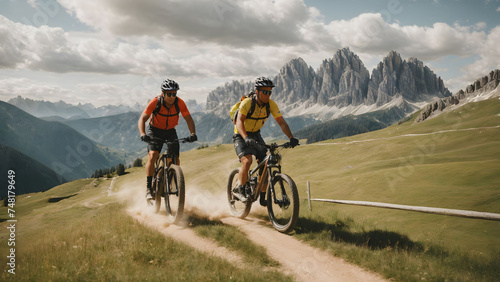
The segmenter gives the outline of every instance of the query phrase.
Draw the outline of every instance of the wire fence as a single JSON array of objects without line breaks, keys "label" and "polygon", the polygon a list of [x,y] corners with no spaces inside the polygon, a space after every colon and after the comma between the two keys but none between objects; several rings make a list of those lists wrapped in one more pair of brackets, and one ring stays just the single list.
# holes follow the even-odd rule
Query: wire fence
[{"label": "wire fence", "polygon": [[358,201],[343,200],[321,199],[315,199],[311,198],[310,185],[307,181],[307,189],[309,209],[312,210],[311,201],[327,202],[332,203],[352,205],[365,206],[383,208],[403,210],[426,213],[446,215],[453,216],[471,218],[500,221],[500,214],[484,212],[471,211],[465,210],[449,209],[429,207],[403,205],[383,203],[378,202]]}]

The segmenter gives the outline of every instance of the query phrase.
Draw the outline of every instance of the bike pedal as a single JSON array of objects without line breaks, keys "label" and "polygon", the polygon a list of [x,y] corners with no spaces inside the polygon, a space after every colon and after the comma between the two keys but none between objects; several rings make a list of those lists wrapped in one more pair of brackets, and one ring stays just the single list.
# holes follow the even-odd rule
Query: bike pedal
[{"label": "bike pedal", "polygon": [[152,199],[148,199],[146,200],[147,202],[148,207],[153,207],[154,205],[154,200]]},{"label": "bike pedal", "polygon": [[232,193],[234,197],[236,197],[239,201],[244,202],[248,201],[248,198],[243,195],[242,194],[233,192],[234,193]]}]

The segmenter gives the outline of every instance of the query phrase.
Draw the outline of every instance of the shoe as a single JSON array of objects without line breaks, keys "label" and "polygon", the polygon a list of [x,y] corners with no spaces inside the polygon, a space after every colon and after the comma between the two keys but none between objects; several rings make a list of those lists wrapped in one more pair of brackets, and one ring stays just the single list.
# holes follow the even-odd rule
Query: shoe
[{"label": "shoe", "polygon": [[150,189],[147,189],[146,196],[146,200],[147,200],[149,201],[154,199],[151,193]]},{"label": "shoe", "polygon": [[266,196],[266,192],[261,192],[260,195],[259,201],[260,205],[265,207],[266,205],[267,207],[267,201],[265,197]]},{"label": "shoe", "polygon": [[238,185],[237,187],[233,189],[233,194],[235,197],[236,198],[241,201],[244,202],[248,201],[248,199],[246,195],[245,194],[245,187],[241,185]]},{"label": "shoe", "polygon": [[251,187],[249,183],[248,182],[245,186],[245,191],[247,196],[249,196],[253,195],[253,192]]},{"label": "shoe", "polygon": [[240,185],[237,186],[237,187],[233,189],[233,193],[236,193],[244,196],[245,195],[245,191],[244,186]]}]

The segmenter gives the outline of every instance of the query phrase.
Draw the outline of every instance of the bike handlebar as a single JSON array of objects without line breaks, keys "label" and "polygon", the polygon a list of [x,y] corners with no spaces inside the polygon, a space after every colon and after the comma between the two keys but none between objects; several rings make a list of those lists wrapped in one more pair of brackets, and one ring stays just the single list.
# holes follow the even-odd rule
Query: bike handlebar
[{"label": "bike handlebar", "polygon": [[188,137],[184,138],[181,138],[173,140],[166,140],[156,137],[152,137],[151,140],[152,140],[168,144],[169,143],[185,143],[189,142],[189,138]]},{"label": "bike handlebar", "polygon": [[[266,148],[271,149],[275,149],[280,147],[287,148],[292,148],[290,144],[290,142],[286,142],[284,143],[279,145],[276,143],[272,143],[269,145],[265,144]],[[297,146],[299,145],[301,144],[297,144]]]},{"label": "bike handlebar", "polygon": [[[290,144],[290,142],[286,142],[282,144],[279,145],[275,142],[268,145],[269,144],[263,144],[263,145],[259,143],[255,143],[254,145],[251,145],[251,147],[256,148],[265,148],[271,151],[281,147],[284,148],[292,148]],[[299,146],[300,144],[296,145]]]}]

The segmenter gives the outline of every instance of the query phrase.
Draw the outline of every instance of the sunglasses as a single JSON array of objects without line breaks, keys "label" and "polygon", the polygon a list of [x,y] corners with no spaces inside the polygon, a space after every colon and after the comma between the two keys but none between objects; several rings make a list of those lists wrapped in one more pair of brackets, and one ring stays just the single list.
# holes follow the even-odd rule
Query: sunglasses
[{"label": "sunglasses", "polygon": [[164,94],[168,97],[176,97],[176,94],[178,93],[173,92],[175,93],[163,92],[163,94]]},{"label": "sunglasses", "polygon": [[265,95],[269,95],[269,97],[272,93],[272,90],[259,90]]}]

